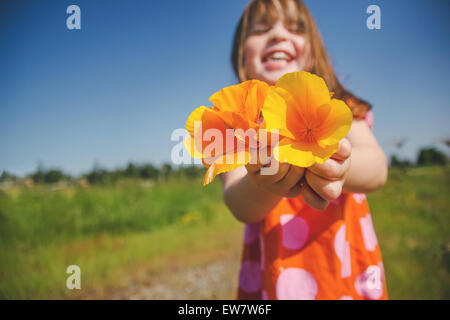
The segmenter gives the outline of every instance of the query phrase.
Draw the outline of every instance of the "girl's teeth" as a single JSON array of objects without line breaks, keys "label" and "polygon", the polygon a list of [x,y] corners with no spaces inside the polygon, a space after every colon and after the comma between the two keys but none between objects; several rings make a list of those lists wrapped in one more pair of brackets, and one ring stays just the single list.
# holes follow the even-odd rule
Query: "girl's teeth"
[{"label": "girl's teeth", "polygon": [[269,57],[270,60],[288,60],[290,59],[288,55],[286,53],[282,52],[276,52],[270,56]]}]

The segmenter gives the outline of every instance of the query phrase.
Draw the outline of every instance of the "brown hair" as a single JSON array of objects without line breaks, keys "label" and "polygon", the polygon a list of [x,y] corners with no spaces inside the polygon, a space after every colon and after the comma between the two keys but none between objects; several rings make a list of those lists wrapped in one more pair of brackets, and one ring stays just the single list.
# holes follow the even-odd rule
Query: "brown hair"
[{"label": "brown hair", "polygon": [[282,10],[289,24],[296,24],[301,31],[308,38],[310,57],[309,70],[305,70],[316,74],[322,77],[325,81],[330,91],[334,92],[334,97],[345,101],[352,110],[355,117],[360,118],[364,117],[366,112],[371,109],[371,105],[367,102],[355,96],[341,85],[336,76],[315,22],[309,11],[302,0],[252,0],[247,6],[238,23],[234,36],[231,60],[234,71],[239,81],[244,81],[249,80],[247,74],[244,62],[244,45],[245,41],[249,35],[249,29],[252,23],[253,19],[260,19],[269,24],[274,23],[278,18],[280,9]]}]

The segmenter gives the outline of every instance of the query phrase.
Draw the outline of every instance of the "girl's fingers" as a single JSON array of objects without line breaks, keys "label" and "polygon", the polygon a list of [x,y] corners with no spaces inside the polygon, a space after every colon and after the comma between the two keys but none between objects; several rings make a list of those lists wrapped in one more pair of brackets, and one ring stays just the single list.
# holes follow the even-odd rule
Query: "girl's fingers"
[{"label": "girl's fingers", "polygon": [[271,155],[271,150],[270,146],[268,146],[264,148],[260,150],[261,149],[255,149],[251,151],[251,158],[250,156],[251,162],[245,166],[250,173],[255,173],[259,172],[262,167],[267,167],[265,166],[273,165],[275,160]]},{"label": "girl's fingers", "polygon": [[329,202],[325,200],[316,194],[314,190],[308,185],[304,179],[300,183],[300,194],[305,202],[311,207],[318,210],[323,210],[328,206]]},{"label": "girl's fingers", "polygon": [[[262,167],[261,164],[258,171],[254,171],[250,173],[256,184],[260,186],[270,187],[280,181],[286,176],[289,171],[290,167],[290,165],[286,163],[281,163],[283,164],[278,164],[278,169],[275,174],[270,174],[264,175],[260,172]],[[252,170],[252,168],[249,169]]]},{"label": "girl's fingers", "polygon": [[252,174],[255,174],[259,172],[261,167],[263,166],[260,164],[248,164],[245,166],[248,172]]},{"label": "girl's fingers", "polygon": [[325,179],[335,181],[333,180],[338,180],[342,179],[348,170],[350,163],[350,158],[343,161],[337,161],[333,159],[329,159],[322,164],[317,164],[317,163],[312,166],[308,168],[308,170],[321,177]]},{"label": "girl's fingers", "polygon": [[315,192],[319,196],[324,200],[331,201],[337,199],[340,195],[342,191],[342,187],[343,183],[342,180],[335,181],[331,181],[323,178],[308,170],[305,174],[306,181],[309,185]]},{"label": "girl's fingers", "polygon": [[293,198],[298,197],[301,193],[301,188],[300,183],[297,183],[285,194],[285,197],[289,198]]},{"label": "girl's fingers", "polygon": [[335,154],[332,155],[331,158],[336,160],[343,161],[349,158],[351,154],[352,148],[350,141],[347,139],[345,138],[340,141],[338,149]]},{"label": "girl's fingers", "polygon": [[[274,183],[277,183],[281,181],[286,177],[293,166],[287,163],[281,163],[280,165],[279,163],[278,173],[272,176],[272,178],[268,178]],[[271,177],[269,174],[267,177]]]},{"label": "girl's fingers", "polygon": [[281,192],[286,193],[288,192],[297,185],[304,175],[305,169],[297,166],[290,165],[288,173],[282,179],[277,182],[276,181],[275,187],[283,191]]}]

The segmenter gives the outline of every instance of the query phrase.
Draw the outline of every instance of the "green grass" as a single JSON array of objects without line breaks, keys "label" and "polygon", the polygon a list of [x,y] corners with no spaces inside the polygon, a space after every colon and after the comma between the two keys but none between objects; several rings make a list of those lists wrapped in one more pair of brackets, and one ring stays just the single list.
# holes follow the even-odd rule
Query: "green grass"
[{"label": "green grass", "polygon": [[[227,211],[223,203],[220,183],[211,184],[208,188],[202,188],[200,181],[183,181],[161,183],[149,188],[139,186],[137,183],[131,182],[115,186],[97,186],[86,189],[81,188],[51,192],[46,187],[18,190],[9,194],[0,195],[0,298],[62,298],[74,296],[75,292],[67,290],[65,286],[67,265],[75,264],[80,266],[83,274],[83,288],[90,290],[107,284],[111,286],[120,282],[120,270],[134,268],[149,259],[165,255],[202,242],[205,237],[220,234],[225,237],[230,229],[234,230],[241,227]],[[159,266],[156,258],[152,263],[153,267]]]},{"label": "green grass", "polygon": [[[6,299],[29,298],[79,298],[81,293],[65,289],[66,271],[68,265],[75,264],[81,266],[83,294],[91,292],[98,296],[104,288],[119,286],[125,276],[139,269],[156,270],[165,268],[168,257],[184,256],[177,263],[185,264],[191,252],[206,252],[229,247],[241,240],[233,240],[241,235],[242,227],[227,210],[223,203],[220,181],[203,188],[199,180],[179,180],[155,184],[151,187],[145,187],[134,181],[123,182],[115,186],[95,186],[85,189],[75,187],[51,192],[48,187],[42,186],[31,189],[15,189],[0,193],[0,298]],[[450,299],[450,261],[449,168],[413,168],[405,173],[392,169],[387,186],[369,196],[369,202],[384,260],[389,296],[393,299]]]},{"label": "green grass", "polygon": [[393,299],[450,299],[450,265],[449,261],[450,251],[450,223],[449,168],[427,167],[429,168],[413,168],[406,172],[391,170],[388,182],[386,186],[368,197],[380,246],[382,250],[389,295]]},{"label": "green grass", "polygon": [[205,198],[205,190],[198,181],[181,180],[176,182],[161,183],[151,188],[145,188],[131,181],[114,186],[97,186],[86,189],[81,188],[51,192],[45,186],[29,190],[24,189],[13,196],[0,196],[0,242],[17,243],[28,246],[44,245],[79,239],[100,233],[104,233],[117,235],[132,232],[148,232],[173,223],[181,219],[187,213],[195,213],[200,214],[202,219],[209,220],[215,213],[215,208],[222,199],[220,185],[216,184],[208,188]]}]

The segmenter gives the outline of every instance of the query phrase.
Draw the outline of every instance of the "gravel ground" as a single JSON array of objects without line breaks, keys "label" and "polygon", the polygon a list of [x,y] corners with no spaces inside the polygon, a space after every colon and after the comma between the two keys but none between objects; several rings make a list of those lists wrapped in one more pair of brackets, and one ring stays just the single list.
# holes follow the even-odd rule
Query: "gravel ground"
[{"label": "gravel ground", "polygon": [[162,272],[149,274],[143,273],[127,281],[124,286],[120,289],[110,291],[104,298],[107,299],[124,299],[139,300],[144,299],[148,300],[155,299],[232,299],[236,298],[239,267],[240,265],[240,253],[238,249],[232,252],[223,253],[205,264],[193,267],[183,267],[179,265],[168,269]]}]

